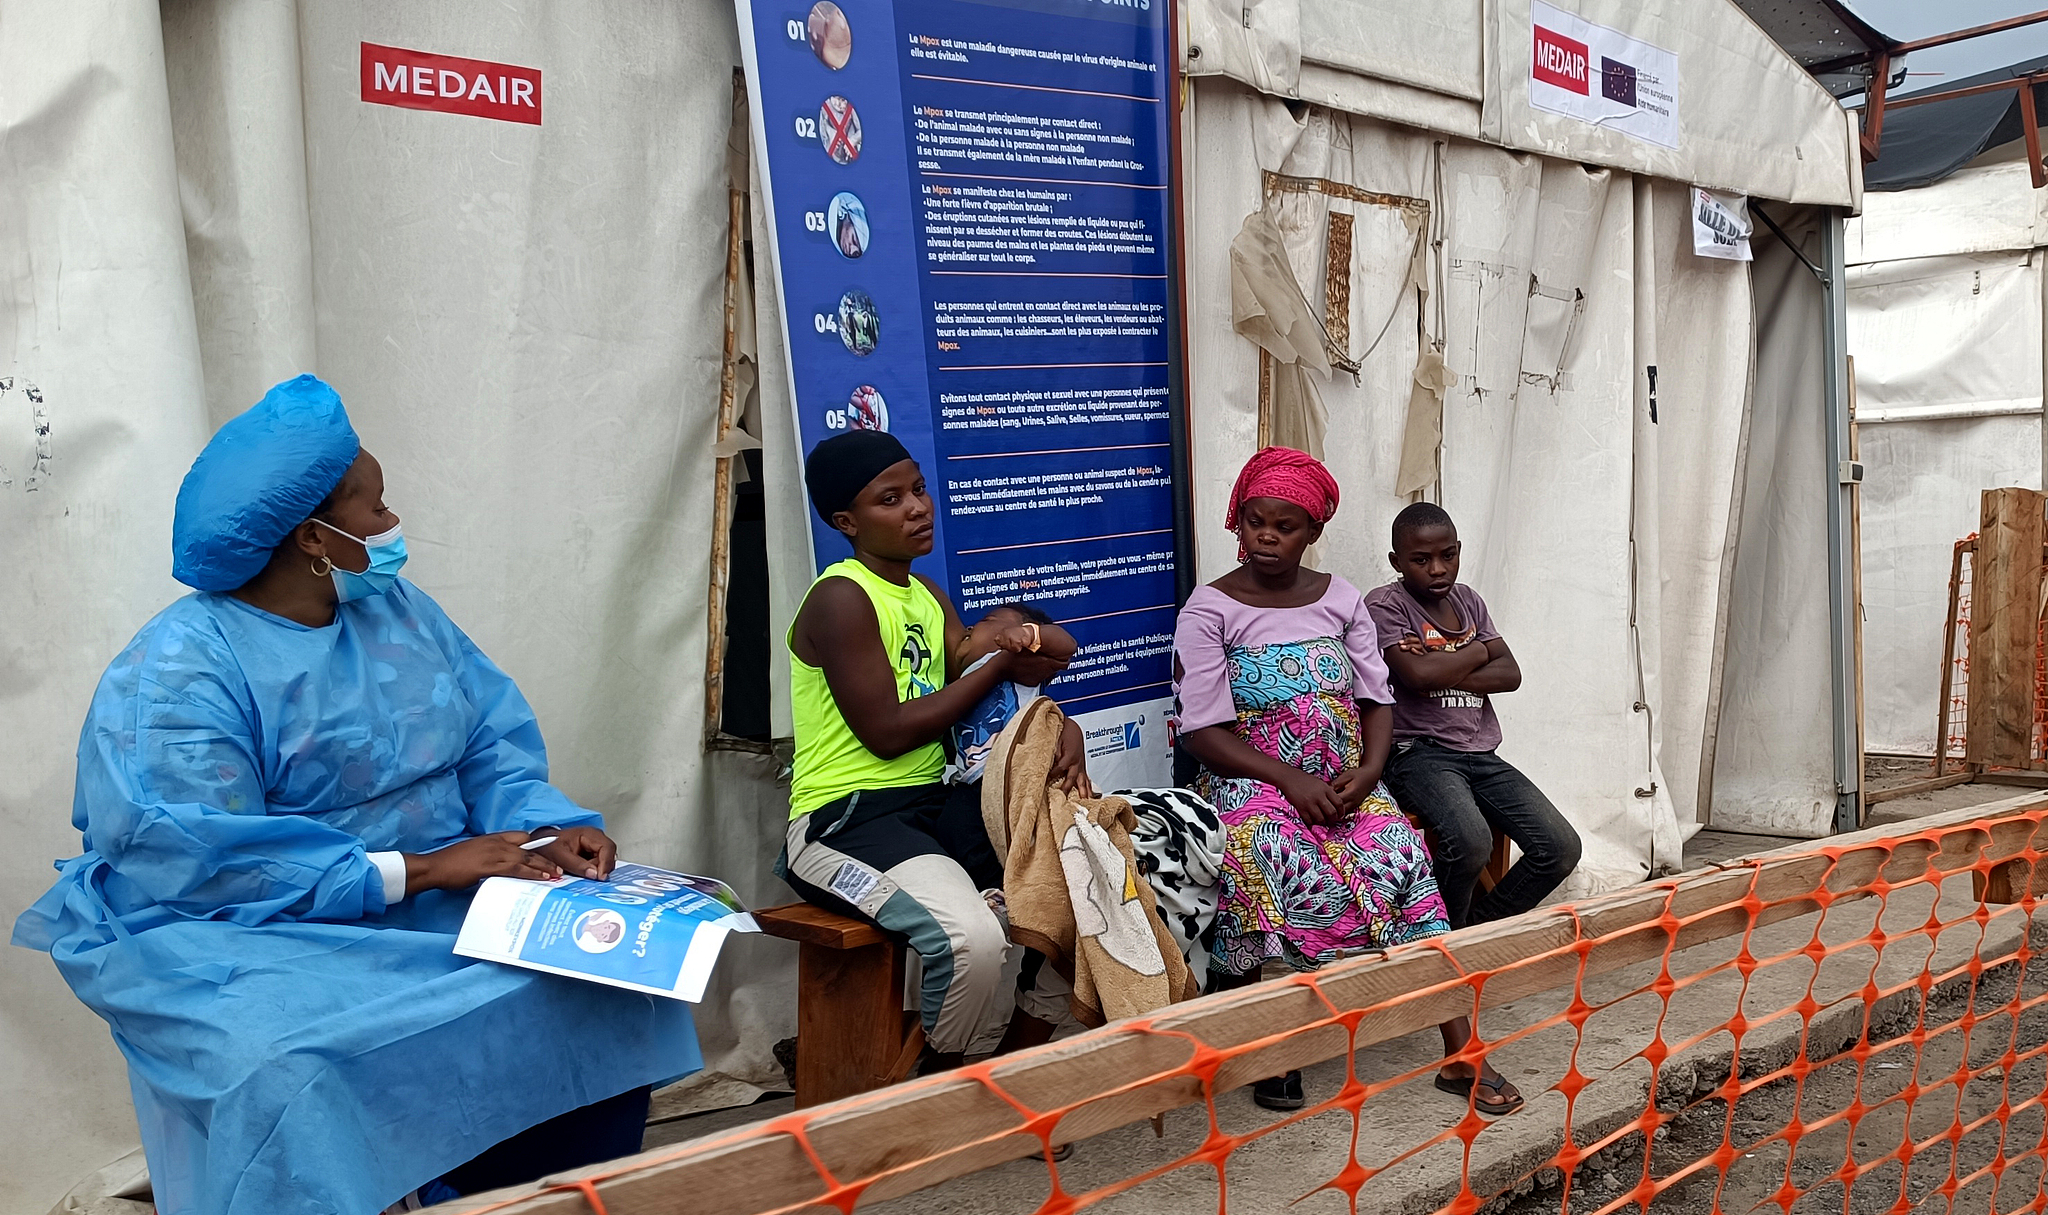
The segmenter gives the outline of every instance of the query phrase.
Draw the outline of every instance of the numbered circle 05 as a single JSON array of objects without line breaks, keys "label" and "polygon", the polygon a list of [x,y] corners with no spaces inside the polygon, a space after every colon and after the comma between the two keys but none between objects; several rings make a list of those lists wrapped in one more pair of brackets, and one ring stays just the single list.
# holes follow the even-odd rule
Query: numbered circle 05
[{"label": "numbered circle 05", "polygon": [[850,396],[846,412],[847,429],[862,430],[887,431],[889,427],[888,409],[881,393],[873,385],[861,385],[854,390]]},{"label": "numbered circle 05", "polygon": [[863,291],[852,289],[842,294],[834,320],[839,337],[846,349],[857,356],[865,357],[875,350],[879,342],[879,315],[874,300]]},{"label": "numbered circle 05", "polygon": [[863,141],[861,122],[854,105],[845,97],[832,94],[821,103],[816,120],[801,118],[797,120],[798,135],[815,135],[826,154],[837,164],[848,165],[859,158]]}]

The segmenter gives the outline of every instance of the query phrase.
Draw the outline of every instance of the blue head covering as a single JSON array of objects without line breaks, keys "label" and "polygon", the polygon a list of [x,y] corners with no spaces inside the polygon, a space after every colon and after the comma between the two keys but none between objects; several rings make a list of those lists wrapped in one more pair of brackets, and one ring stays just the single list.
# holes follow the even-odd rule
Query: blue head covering
[{"label": "blue head covering", "polygon": [[173,576],[200,591],[228,591],[240,587],[261,571],[290,530],[307,519],[339,484],[361,449],[337,392],[315,376],[304,374],[276,385],[257,404],[220,428],[195,460],[178,493],[173,526]]}]

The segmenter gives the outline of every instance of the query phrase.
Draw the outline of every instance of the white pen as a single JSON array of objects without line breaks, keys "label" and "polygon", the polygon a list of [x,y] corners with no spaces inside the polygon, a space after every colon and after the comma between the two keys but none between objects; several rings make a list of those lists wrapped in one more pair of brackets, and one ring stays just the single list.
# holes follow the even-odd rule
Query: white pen
[{"label": "white pen", "polygon": [[531,840],[519,846],[523,850],[532,851],[556,842],[560,836],[551,836]]}]

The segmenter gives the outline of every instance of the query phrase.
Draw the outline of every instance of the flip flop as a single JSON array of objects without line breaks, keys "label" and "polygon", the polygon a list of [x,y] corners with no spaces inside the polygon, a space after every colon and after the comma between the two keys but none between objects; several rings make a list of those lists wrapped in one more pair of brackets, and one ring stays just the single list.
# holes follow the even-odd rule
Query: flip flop
[{"label": "flip flop", "polygon": [[[1509,1098],[1497,1096],[1492,1100],[1474,1093],[1474,1078],[1448,1078],[1439,1073],[1433,1084],[1440,1091],[1471,1101],[1477,1112],[1488,1117],[1498,1117],[1513,1113],[1526,1103],[1519,1094]],[[1503,1077],[1495,1080],[1478,1080],[1479,1087],[1501,1094],[1509,1082]]]}]

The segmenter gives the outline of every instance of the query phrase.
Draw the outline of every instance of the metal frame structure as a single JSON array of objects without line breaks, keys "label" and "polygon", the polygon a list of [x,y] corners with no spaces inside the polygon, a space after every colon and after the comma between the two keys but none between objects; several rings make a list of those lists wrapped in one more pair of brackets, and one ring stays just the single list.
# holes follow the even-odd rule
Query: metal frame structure
[{"label": "metal frame structure", "polygon": [[1888,50],[1856,54],[1811,65],[1808,70],[1817,76],[1867,63],[1872,64],[1860,132],[1861,155],[1865,163],[1878,159],[1881,148],[1883,121],[1886,111],[1961,97],[2010,89],[2019,90],[2024,137],[2034,188],[2048,187],[2048,164],[2044,164],[2036,118],[2033,85],[2048,82],[2048,73],[2037,73],[1982,85],[1919,93],[1894,101],[1886,100],[1892,63],[1915,50],[1923,50],[2008,31],[2048,21],[2048,9],[2029,14],[1900,44]]}]

